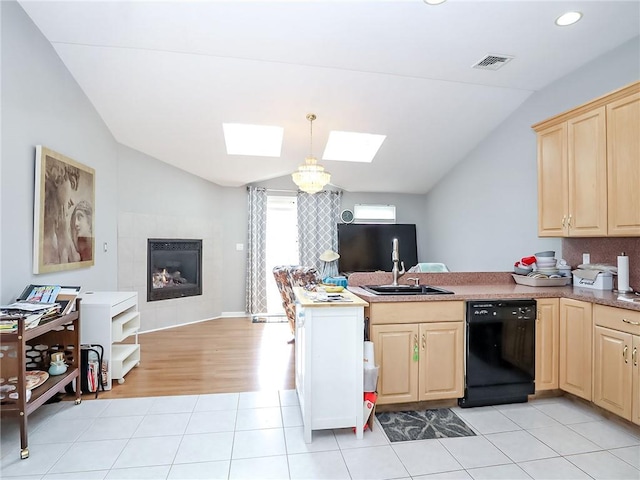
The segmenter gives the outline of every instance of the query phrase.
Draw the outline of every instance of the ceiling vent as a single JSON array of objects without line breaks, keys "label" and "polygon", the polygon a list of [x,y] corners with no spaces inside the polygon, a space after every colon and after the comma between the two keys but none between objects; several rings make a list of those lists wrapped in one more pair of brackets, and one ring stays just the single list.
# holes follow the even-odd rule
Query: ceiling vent
[{"label": "ceiling vent", "polygon": [[488,70],[497,70],[503,66],[514,58],[513,56],[494,54],[489,54],[472,66],[472,68]]}]

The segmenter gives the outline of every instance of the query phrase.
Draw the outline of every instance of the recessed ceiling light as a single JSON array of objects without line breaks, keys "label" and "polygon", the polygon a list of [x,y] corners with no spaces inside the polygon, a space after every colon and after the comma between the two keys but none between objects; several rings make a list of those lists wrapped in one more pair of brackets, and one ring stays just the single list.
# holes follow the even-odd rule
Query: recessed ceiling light
[{"label": "recessed ceiling light", "polygon": [[254,125],[246,124],[223,123],[223,128],[225,139],[227,154],[232,155],[262,156],[269,157],[279,157],[281,154],[281,150],[283,135],[283,128],[275,126]]},{"label": "recessed ceiling light", "polygon": [[582,16],[582,12],[573,11],[572,12],[568,12],[562,15],[556,19],[555,23],[559,26],[566,26],[571,25],[579,21]]},{"label": "recessed ceiling light", "polygon": [[335,131],[331,131],[322,158],[326,160],[357,162],[371,162],[385,139],[387,135]]},{"label": "recessed ceiling light", "polygon": [[447,0],[423,0],[424,2],[425,3],[431,5],[437,5],[445,2]]}]

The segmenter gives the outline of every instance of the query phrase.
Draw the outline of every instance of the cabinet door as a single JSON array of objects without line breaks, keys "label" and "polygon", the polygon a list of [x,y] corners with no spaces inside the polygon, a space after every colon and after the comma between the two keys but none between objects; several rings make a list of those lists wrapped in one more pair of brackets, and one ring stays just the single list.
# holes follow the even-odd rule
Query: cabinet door
[{"label": "cabinet door", "polygon": [[562,298],[560,302],[560,314],[559,383],[560,389],[568,392],[590,401],[592,397],[592,337],[593,333],[592,320],[592,303]]},{"label": "cabinet door", "polygon": [[640,113],[640,93],[636,93],[607,105],[607,155],[608,177],[608,236],[640,236],[640,179]]},{"label": "cabinet door", "polygon": [[559,389],[558,371],[559,367],[559,299],[537,299],[536,341],[535,374],[535,387],[536,391]]},{"label": "cabinet door", "polygon": [[569,236],[607,236],[607,186],[606,111],[604,106],[568,120],[567,125],[568,150],[567,154],[568,176],[569,181],[568,186],[568,218]]},{"label": "cabinet door", "polygon": [[567,131],[566,122],[539,132],[537,138],[538,166],[538,234],[542,237],[559,237],[566,236],[566,221],[568,213],[568,197],[567,193],[568,173],[567,169],[566,146]]},{"label": "cabinet door", "polygon": [[463,376],[463,358],[464,340],[463,336],[464,326],[463,322],[442,322],[438,323],[424,323],[420,325],[419,395],[419,400],[449,399],[462,397],[464,385]]},{"label": "cabinet door", "polygon": [[630,334],[602,327],[596,326],[594,330],[594,372],[593,379],[594,383],[593,402],[601,407],[629,420],[631,419],[632,402],[632,338]]},{"label": "cabinet door", "polygon": [[639,367],[640,359],[640,336],[634,335],[632,341],[633,345],[632,356],[632,416],[631,421],[639,425],[640,425],[640,365]]},{"label": "cabinet door", "polygon": [[376,365],[380,366],[378,382],[378,396],[377,403],[382,404],[412,402],[418,400],[418,375],[419,355],[418,344],[419,324],[399,325],[371,325],[371,338],[374,343]]}]

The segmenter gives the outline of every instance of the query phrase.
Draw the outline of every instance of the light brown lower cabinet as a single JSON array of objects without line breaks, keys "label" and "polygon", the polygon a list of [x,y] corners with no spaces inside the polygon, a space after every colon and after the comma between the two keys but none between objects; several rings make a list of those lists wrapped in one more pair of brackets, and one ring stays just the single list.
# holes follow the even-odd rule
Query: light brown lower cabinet
[{"label": "light brown lower cabinet", "polygon": [[636,312],[597,304],[594,308],[594,389],[593,401],[597,405],[635,423],[640,424],[640,369],[639,365],[640,345],[640,312]]},{"label": "light brown lower cabinet", "polygon": [[[378,385],[378,404],[402,403],[442,399],[450,399],[462,397],[464,393],[464,321],[443,321],[441,322],[374,324],[370,326],[370,337],[374,344],[376,364],[380,366]],[[458,309],[462,315],[462,306]]]},{"label": "light brown lower cabinet", "polygon": [[632,417],[631,419],[633,423],[640,425],[640,364],[639,366],[640,358],[640,336],[634,336],[633,348],[633,352],[632,356],[633,360],[633,371],[632,400]]},{"label": "light brown lower cabinet", "polygon": [[593,332],[592,311],[593,307],[591,303],[571,299],[561,298],[560,304],[559,355],[559,388],[589,401],[592,401],[592,344]]},{"label": "light brown lower cabinet", "polygon": [[464,347],[464,322],[440,322],[420,324],[419,380],[418,384],[419,392],[418,401],[458,398],[464,395],[464,374],[463,369]]},{"label": "light brown lower cabinet", "polygon": [[393,324],[391,325],[374,325],[370,327],[370,337],[374,344],[374,351],[376,363],[379,367],[377,404],[402,403],[417,401],[418,395],[418,380],[419,358],[414,358],[414,350],[418,348],[419,324]]},{"label": "light brown lower cabinet", "polygon": [[553,390],[559,388],[559,298],[542,298],[537,300],[536,340],[535,373],[535,391]]}]

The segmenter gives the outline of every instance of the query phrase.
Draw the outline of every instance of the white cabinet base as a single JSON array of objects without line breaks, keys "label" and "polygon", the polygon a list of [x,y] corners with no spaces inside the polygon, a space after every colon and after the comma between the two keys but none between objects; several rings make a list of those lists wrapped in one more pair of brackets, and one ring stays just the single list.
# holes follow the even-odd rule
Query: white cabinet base
[{"label": "white cabinet base", "polygon": [[296,389],[300,404],[304,427],[304,438],[306,443],[312,442],[312,430],[355,427],[356,437],[362,440],[364,425],[363,347],[364,337],[364,302],[354,296],[354,304],[329,305],[296,302],[296,318],[295,363]]},{"label": "white cabinet base", "polygon": [[125,375],[134,367],[139,365],[140,361],[140,344],[113,344],[111,348],[111,376],[112,380],[117,380],[123,384]]},{"label": "white cabinet base", "polygon": [[[123,384],[125,375],[134,367],[140,364],[140,349],[137,336],[140,325],[140,315],[138,311],[137,292],[94,292],[92,293],[83,293],[80,305],[83,321],[81,329],[81,344],[101,344],[104,349],[104,360],[108,366],[106,390],[111,390],[113,379]],[[133,335],[134,335],[134,343],[119,343]]]}]

